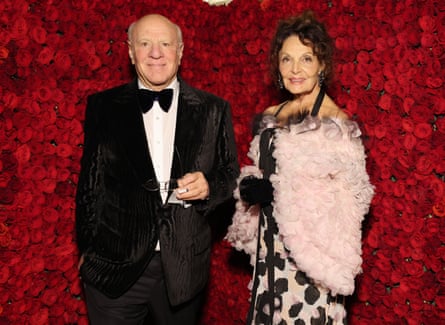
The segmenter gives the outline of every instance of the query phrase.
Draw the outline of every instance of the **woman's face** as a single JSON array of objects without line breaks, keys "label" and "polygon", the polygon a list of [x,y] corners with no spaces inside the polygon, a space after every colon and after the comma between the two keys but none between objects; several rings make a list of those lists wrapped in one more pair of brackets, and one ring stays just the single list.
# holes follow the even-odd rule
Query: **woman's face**
[{"label": "woman's face", "polygon": [[285,40],[281,49],[278,55],[279,64],[279,68],[283,81],[284,86],[291,94],[296,95],[311,94],[314,90],[319,89],[318,79],[319,81],[318,75],[324,68],[315,55],[312,48],[303,44],[299,39],[298,36],[292,35]]}]

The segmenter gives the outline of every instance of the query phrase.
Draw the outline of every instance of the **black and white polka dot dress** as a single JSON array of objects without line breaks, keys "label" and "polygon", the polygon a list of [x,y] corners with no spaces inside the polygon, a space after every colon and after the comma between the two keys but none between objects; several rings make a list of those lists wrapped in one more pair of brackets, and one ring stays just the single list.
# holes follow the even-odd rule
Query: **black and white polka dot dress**
[{"label": "black and white polka dot dress", "polygon": [[[274,324],[285,325],[296,324],[301,325],[308,324],[312,325],[333,324],[346,324],[346,315],[343,297],[332,297],[327,289],[316,285],[303,272],[299,270],[288,256],[284,247],[277,234],[273,232],[274,224],[271,228],[267,223],[270,219],[264,214],[263,223],[261,227],[260,254],[257,254],[257,260],[254,277],[252,281],[252,300],[248,324],[263,324],[267,325]],[[266,240],[271,234],[273,238],[273,248]]]}]

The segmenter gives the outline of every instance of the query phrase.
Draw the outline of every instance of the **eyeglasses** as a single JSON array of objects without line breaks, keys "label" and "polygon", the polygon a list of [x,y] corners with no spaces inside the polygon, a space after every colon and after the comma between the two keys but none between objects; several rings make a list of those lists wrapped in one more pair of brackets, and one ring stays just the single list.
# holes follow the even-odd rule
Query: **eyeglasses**
[{"label": "eyeglasses", "polygon": [[159,182],[155,179],[150,179],[146,181],[146,182],[142,184],[142,187],[148,191],[152,192],[157,191],[163,192],[172,191],[177,188],[178,188],[177,180],[175,179],[171,179],[168,181],[163,182]]},{"label": "eyeglasses", "polygon": [[[144,184],[143,182],[142,187],[148,191],[153,192],[157,191],[164,192],[172,191],[178,188],[178,186],[177,179],[171,179],[167,181],[163,182],[159,182],[155,179],[149,179]],[[174,147],[174,155],[173,159],[177,159],[177,165],[179,170],[179,174],[177,174],[183,176],[183,168],[179,151],[175,145]]]}]

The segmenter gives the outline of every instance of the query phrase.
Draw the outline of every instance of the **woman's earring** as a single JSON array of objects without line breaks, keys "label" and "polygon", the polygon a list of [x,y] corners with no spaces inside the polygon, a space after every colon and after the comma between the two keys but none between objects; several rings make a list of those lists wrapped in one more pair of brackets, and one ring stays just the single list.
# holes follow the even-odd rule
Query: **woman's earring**
[{"label": "woman's earring", "polygon": [[278,77],[278,81],[279,89],[282,90],[284,89],[284,85],[281,74],[279,74]]},{"label": "woman's earring", "polygon": [[318,76],[319,78],[319,86],[322,87],[325,79],[325,72],[323,71],[321,71]]}]

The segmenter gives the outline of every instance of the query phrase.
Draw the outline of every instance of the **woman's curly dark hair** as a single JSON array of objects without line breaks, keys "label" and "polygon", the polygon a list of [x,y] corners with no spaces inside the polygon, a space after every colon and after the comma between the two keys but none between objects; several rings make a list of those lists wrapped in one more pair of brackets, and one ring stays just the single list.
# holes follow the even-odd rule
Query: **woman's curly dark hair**
[{"label": "woman's curly dark hair", "polygon": [[270,64],[271,74],[275,84],[279,88],[279,84],[278,79],[280,75],[279,68],[279,63],[278,56],[285,40],[289,37],[293,35],[297,36],[304,45],[309,46],[313,49],[315,55],[321,63],[325,65],[324,73],[325,77],[324,82],[327,83],[332,79],[333,73],[333,64],[332,60],[334,48],[332,39],[329,35],[323,23],[322,23],[316,19],[312,10],[306,10],[301,15],[292,17],[279,21],[275,35],[272,39],[270,53]]}]

